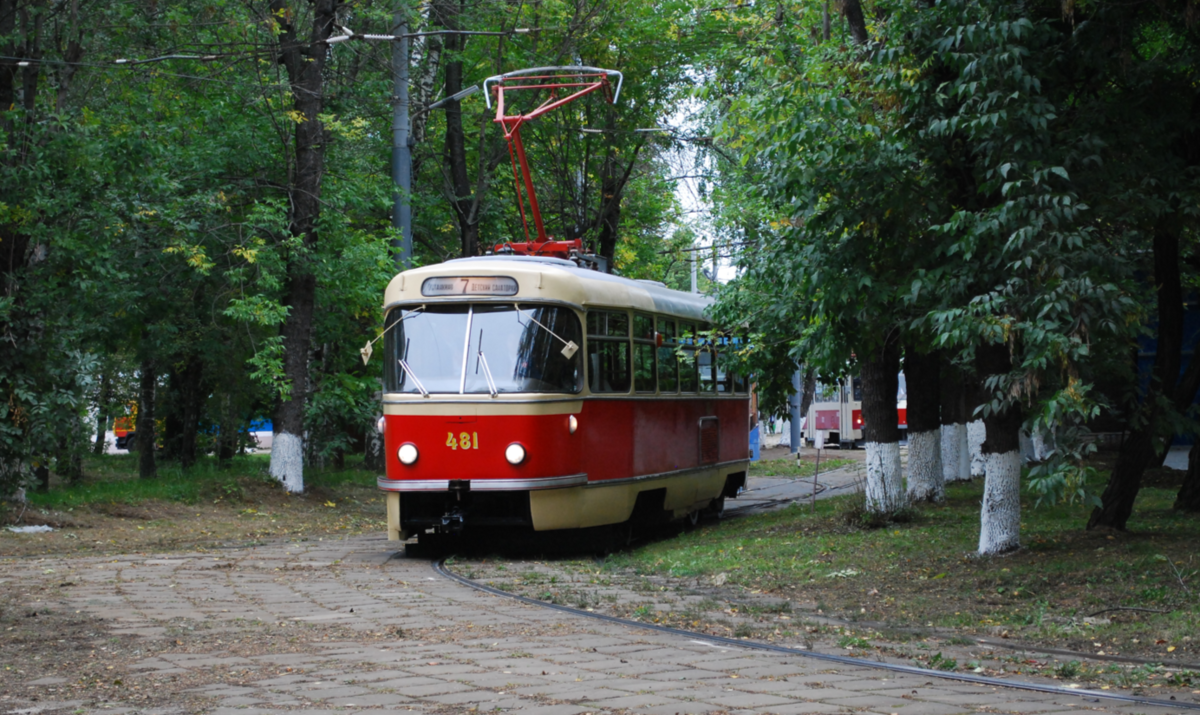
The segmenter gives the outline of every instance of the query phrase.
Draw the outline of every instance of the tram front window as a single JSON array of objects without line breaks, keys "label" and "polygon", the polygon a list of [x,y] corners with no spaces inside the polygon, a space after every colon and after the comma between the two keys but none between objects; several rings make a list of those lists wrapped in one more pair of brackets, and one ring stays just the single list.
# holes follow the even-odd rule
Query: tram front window
[{"label": "tram front window", "polygon": [[427,393],[489,394],[493,388],[499,393],[534,392],[555,392],[578,393],[582,388],[582,362],[578,349],[568,358],[562,352],[567,343],[582,344],[580,321],[570,309],[553,306],[498,304],[440,305],[408,310],[396,309],[388,314],[386,341],[386,387],[389,392],[420,393],[422,386]]}]

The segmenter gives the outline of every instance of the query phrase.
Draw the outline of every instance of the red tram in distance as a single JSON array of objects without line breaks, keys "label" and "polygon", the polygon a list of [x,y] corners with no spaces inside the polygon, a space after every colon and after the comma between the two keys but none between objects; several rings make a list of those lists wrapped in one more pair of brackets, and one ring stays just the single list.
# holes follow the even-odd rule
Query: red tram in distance
[{"label": "red tram in distance", "polygon": [[696,520],[703,511],[716,512],[745,485],[749,454],[749,396],[746,381],[718,367],[719,342],[695,339],[708,328],[703,313],[710,301],[704,297],[582,268],[567,260],[539,256],[501,255],[454,260],[397,274],[386,290],[384,398],[386,473],[377,484],[387,495],[388,533],[391,540],[494,528],[513,528],[541,532],[611,526],[618,535],[634,521]]}]

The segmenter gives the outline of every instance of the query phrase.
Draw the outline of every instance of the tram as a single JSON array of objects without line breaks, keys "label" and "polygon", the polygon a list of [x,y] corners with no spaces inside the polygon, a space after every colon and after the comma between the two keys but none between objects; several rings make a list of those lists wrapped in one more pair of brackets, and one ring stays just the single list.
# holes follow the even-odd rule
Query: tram
[{"label": "tram", "polygon": [[[831,383],[816,382],[814,396],[804,421],[803,436],[810,444],[815,444],[819,433],[826,445],[836,445],[840,448],[856,448],[863,437],[862,398],[861,378],[856,376],[837,380]],[[902,372],[898,376],[897,410],[898,416],[898,426],[903,436],[907,434],[907,397],[905,376]]]},{"label": "tram", "polygon": [[717,368],[722,340],[700,338],[710,329],[703,316],[710,299],[588,269],[561,258],[521,255],[463,258],[399,273],[386,289],[384,398],[386,473],[377,483],[386,494],[389,539],[501,527],[549,531],[627,525],[634,521],[697,520],[702,512],[717,513],[745,484],[749,459],[750,399],[745,379]]},{"label": "tram", "polygon": [[[633,523],[698,519],[702,512],[720,513],[726,498],[735,497],[746,482],[751,417],[746,381],[720,370],[718,356],[731,345],[713,336],[703,314],[710,299],[669,289],[662,284],[609,275],[605,260],[585,252],[582,240],[553,240],[546,234],[520,132],[523,125],[575,100],[595,94],[615,104],[624,78],[615,70],[574,66],[520,70],[484,80],[483,91],[509,146],[525,241],[496,243],[489,256],[463,258],[399,273],[385,291],[384,437],[387,473],[377,484],[386,493],[389,539],[425,538],[466,531],[513,529],[541,532],[605,529],[620,537]],[[514,98],[549,96],[527,113],[513,112]]]}]

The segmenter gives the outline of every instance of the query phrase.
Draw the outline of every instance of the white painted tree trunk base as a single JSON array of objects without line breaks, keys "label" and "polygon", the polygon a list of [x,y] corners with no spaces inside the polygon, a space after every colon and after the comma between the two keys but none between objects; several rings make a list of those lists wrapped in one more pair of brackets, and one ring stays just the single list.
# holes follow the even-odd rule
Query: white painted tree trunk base
[{"label": "white painted tree trunk base", "polygon": [[1043,461],[1047,459],[1051,450],[1043,433],[1039,431],[1034,433],[1031,437],[1033,456],[1036,461]]},{"label": "white painted tree trunk base", "polygon": [[907,497],[910,502],[926,502],[939,503],[943,501],[945,496],[944,477],[942,462],[942,446],[941,429],[910,433],[908,440],[908,480]]},{"label": "white painted tree trunk base", "polygon": [[303,437],[284,432],[274,434],[271,454],[270,469],[271,476],[279,480],[288,492],[298,494],[304,491],[303,470]]},{"label": "white painted tree trunk base", "polygon": [[943,473],[943,482],[970,481],[970,459],[967,445],[966,426],[965,422],[942,425],[940,434],[941,446],[941,461]]},{"label": "white painted tree trunk base", "polygon": [[986,455],[986,472],[981,519],[979,550],[980,555],[992,555],[1005,553],[1019,548],[1020,512],[1020,480],[1022,461],[1019,449],[1004,453]]},{"label": "white painted tree trunk base", "polygon": [[865,487],[866,507],[867,511],[879,514],[892,514],[905,506],[903,487],[903,473],[901,462],[899,442],[885,443],[867,442],[866,447],[866,466],[867,478]]},{"label": "white painted tree trunk base", "polygon": [[1023,463],[1028,463],[1036,460],[1036,455],[1033,443],[1028,433],[1022,430],[1019,436],[1019,441],[1020,451]]},{"label": "white painted tree trunk base", "polygon": [[967,424],[967,435],[970,459],[970,477],[985,476],[986,466],[982,448],[984,442],[986,438],[986,430],[983,420],[976,420]]}]

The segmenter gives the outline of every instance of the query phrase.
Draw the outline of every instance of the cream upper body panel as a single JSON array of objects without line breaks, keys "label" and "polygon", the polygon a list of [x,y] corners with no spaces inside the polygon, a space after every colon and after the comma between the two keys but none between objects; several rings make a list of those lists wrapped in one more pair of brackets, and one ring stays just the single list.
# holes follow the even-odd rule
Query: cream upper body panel
[{"label": "cream upper body panel", "polygon": [[[703,320],[705,311],[713,302],[711,298],[673,290],[659,284],[628,279],[578,267],[569,261],[552,258],[521,256],[488,256],[453,260],[400,273],[391,280],[385,292],[384,309],[399,305],[498,301],[510,303],[525,301],[557,301],[585,309],[593,307],[615,307],[668,315],[693,320]],[[504,296],[427,296],[422,294],[422,286],[429,278],[477,277],[508,277],[517,281],[517,294]]]}]

